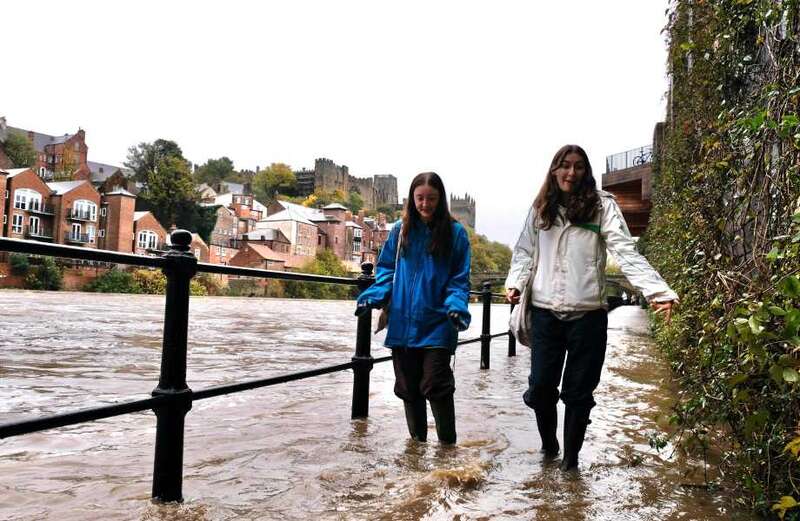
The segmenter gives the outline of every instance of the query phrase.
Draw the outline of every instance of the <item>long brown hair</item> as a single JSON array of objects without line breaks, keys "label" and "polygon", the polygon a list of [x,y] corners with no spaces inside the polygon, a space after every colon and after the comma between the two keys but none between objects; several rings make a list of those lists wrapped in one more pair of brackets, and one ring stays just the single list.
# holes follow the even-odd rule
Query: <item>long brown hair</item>
[{"label": "long brown hair", "polygon": [[540,227],[545,230],[549,229],[556,221],[558,214],[559,199],[561,191],[554,174],[569,153],[578,153],[585,164],[585,172],[576,189],[568,195],[566,207],[566,218],[573,223],[586,223],[592,221],[598,211],[600,202],[589,159],[584,149],[577,145],[565,145],[558,150],[553,158],[546,178],[534,202],[534,206],[541,222]]},{"label": "long brown hair", "polygon": [[442,180],[435,172],[425,172],[417,175],[412,181],[402,219],[402,243],[406,245],[410,229],[422,221],[414,201],[414,192],[417,187],[425,185],[432,187],[439,193],[439,200],[431,221],[427,224],[431,230],[432,237],[429,246],[429,252],[438,257],[445,257],[449,255],[452,243],[452,225],[453,219],[449,213],[447,197]]}]

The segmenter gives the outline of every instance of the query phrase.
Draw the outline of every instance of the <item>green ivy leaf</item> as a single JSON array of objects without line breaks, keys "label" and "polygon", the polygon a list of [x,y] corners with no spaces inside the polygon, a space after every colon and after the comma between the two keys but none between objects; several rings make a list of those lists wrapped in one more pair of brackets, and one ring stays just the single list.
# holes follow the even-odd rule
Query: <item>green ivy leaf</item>
[{"label": "green ivy leaf", "polygon": [[734,388],[735,395],[733,401],[734,405],[737,405],[742,402],[747,402],[750,398],[751,395],[749,390],[745,389],[743,390],[739,390]]},{"label": "green ivy leaf", "polygon": [[746,418],[745,423],[745,436],[750,437],[755,432],[761,429],[767,423],[768,419],[768,412],[762,409]]},{"label": "green ivy leaf", "polygon": [[800,280],[798,280],[797,276],[792,275],[787,277],[782,280],[778,287],[782,294],[790,298],[797,298],[800,294]]},{"label": "green ivy leaf", "polygon": [[778,306],[772,305],[768,307],[768,309],[771,314],[775,316],[785,316],[787,313],[784,309]]},{"label": "green ivy leaf", "polygon": [[772,379],[777,383],[782,383],[784,378],[783,377],[783,370],[784,368],[777,364],[773,364],[769,369],[769,373]]},{"label": "green ivy leaf", "polygon": [[784,126],[796,126],[800,125],[800,119],[797,114],[789,114],[783,116],[781,123]]},{"label": "green ivy leaf", "polygon": [[784,367],[782,376],[784,381],[791,383],[796,383],[800,377],[799,373],[795,369],[788,367]]},{"label": "green ivy leaf", "polygon": [[748,320],[748,324],[752,333],[757,336],[761,334],[764,330],[764,327],[760,323],[758,319],[755,315],[751,315],[751,316]]},{"label": "green ivy leaf", "polygon": [[740,373],[733,376],[728,379],[728,384],[730,387],[734,387],[742,383],[748,379],[748,375]]}]

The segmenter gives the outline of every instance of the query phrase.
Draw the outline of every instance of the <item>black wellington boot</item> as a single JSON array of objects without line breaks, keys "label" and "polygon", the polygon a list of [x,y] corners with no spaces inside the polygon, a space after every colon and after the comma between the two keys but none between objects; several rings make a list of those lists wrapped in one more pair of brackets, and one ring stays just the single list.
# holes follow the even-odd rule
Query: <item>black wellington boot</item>
[{"label": "black wellington boot", "polygon": [[427,407],[424,397],[414,401],[403,401],[404,405],[407,424],[410,436],[414,439],[420,442],[425,442],[427,439]]},{"label": "black wellington boot", "polygon": [[556,434],[557,428],[557,411],[555,405],[551,408],[535,410],[537,426],[542,442],[541,452],[548,458],[554,458],[559,452],[559,445]]},{"label": "black wellington boot", "polygon": [[587,425],[590,423],[588,410],[577,410],[573,408],[567,407],[565,412],[564,427],[564,448],[562,461],[559,468],[563,471],[567,471],[577,469],[578,465],[578,455],[582,447]]},{"label": "black wellington boot", "polygon": [[440,443],[445,444],[455,444],[457,438],[455,422],[454,400],[452,395],[443,399],[430,401],[431,407],[435,420],[437,433]]}]

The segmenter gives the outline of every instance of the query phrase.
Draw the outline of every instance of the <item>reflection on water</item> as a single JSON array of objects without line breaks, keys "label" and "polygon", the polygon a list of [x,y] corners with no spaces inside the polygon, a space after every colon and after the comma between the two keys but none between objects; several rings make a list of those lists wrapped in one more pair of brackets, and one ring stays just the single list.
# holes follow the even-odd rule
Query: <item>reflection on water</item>
[{"label": "reflection on water", "polygon": [[[650,449],[646,440],[670,405],[666,365],[655,359],[642,310],[625,306],[611,313],[607,362],[582,457],[582,472],[564,476],[556,463],[542,461],[533,415],[521,401],[530,361],[528,350],[520,345],[518,358],[506,358],[506,339],[494,340],[491,370],[479,371],[479,344],[461,347],[456,359],[458,447],[439,447],[431,420],[428,444],[408,440],[401,403],[393,396],[391,364],[377,364],[371,374],[370,419],[350,421],[352,375],[349,371],[198,402],[187,415],[183,505],[159,505],[149,502],[155,423],[152,413],[140,413],[0,441],[0,519],[116,520],[351,519],[688,520],[751,519],[730,509],[726,496],[693,486],[691,471],[700,468],[700,462],[664,460]],[[1,291],[0,300],[0,423],[147,396],[158,380],[164,297]],[[353,354],[355,331],[352,303],[205,297],[192,299],[187,382],[194,389],[347,362]],[[493,308],[493,333],[506,328],[507,306]],[[379,337],[373,345],[373,355],[385,355]],[[478,323],[464,337],[479,335]]]}]

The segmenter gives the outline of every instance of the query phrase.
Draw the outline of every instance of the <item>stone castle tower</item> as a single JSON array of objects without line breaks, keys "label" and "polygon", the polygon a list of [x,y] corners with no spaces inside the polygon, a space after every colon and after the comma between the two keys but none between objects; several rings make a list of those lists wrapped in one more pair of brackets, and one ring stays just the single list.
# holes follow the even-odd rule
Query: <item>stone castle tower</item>
[{"label": "stone castle tower", "polygon": [[337,190],[347,193],[352,191],[359,193],[364,201],[365,207],[373,209],[386,205],[396,206],[398,200],[397,179],[392,175],[376,175],[371,178],[360,178],[350,175],[347,165],[338,165],[328,158],[319,158],[315,160],[314,170],[305,169],[294,172],[297,180],[298,194],[306,196],[317,190],[331,192]]},{"label": "stone castle tower", "polygon": [[375,207],[388,206],[395,207],[398,203],[398,193],[397,178],[392,175],[375,175],[374,178],[373,184],[375,191]]},{"label": "stone castle tower", "polygon": [[450,211],[451,215],[464,225],[470,226],[473,230],[475,229],[476,209],[475,200],[468,195],[470,194],[465,194],[463,198],[451,194],[450,201]]}]

